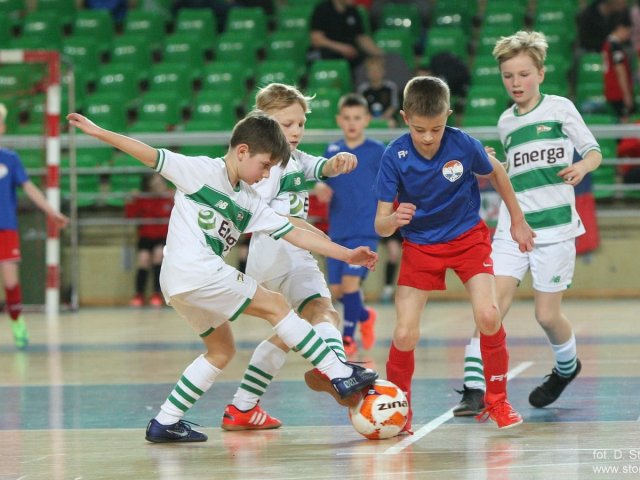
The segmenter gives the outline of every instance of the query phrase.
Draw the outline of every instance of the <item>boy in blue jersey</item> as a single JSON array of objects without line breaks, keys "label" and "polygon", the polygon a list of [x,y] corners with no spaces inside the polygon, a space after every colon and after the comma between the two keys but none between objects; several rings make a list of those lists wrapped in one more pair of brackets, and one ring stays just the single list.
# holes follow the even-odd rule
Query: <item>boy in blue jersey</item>
[{"label": "boy in blue jersey", "polygon": [[[397,317],[387,365],[387,378],[406,392],[409,400],[414,366],[414,350],[419,340],[420,317],[431,290],[445,290],[445,272],[452,267],[465,286],[471,301],[475,323],[481,334],[480,344],[485,366],[486,390],[485,409],[477,420],[492,419],[500,429],[522,424],[522,418],[507,401],[508,356],[505,333],[497,306],[489,232],[479,215],[480,197],[476,175],[486,176],[503,199],[511,217],[510,233],[521,251],[532,251],[534,234],[525,220],[505,171],[498,161],[486,154],[480,142],[460,130],[445,126],[450,112],[450,92],[445,82],[436,77],[420,76],[409,81],[404,90],[402,117],[409,129],[408,133],[391,142],[384,153],[376,185],[378,204],[375,221],[376,232],[387,237],[400,227],[404,242],[395,302]],[[411,432],[411,408],[405,431]],[[397,196],[399,204],[395,212],[392,205]]]},{"label": "boy in blue jersey", "polygon": [[[0,271],[5,291],[5,297],[6,307],[9,314],[15,343],[18,348],[22,349],[27,346],[29,339],[26,323],[22,314],[22,294],[19,273],[19,263],[21,259],[17,214],[17,188],[21,187],[30,200],[42,210],[57,227],[61,228],[67,225],[68,218],[55,209],[47,200],[39,188],[31,182],[16,152],[0,147]],[[4,104],[0,104],[0,136],[6,131],[5,119],[8,113]]]},{"label": "boy in blue jersey", "polygon": [[[366,138],[365,130],[370,120],[367,100],[360,94],[350,93],[340,98],[338,105],[338,113],[336,120],[344,135],[343,139],[330,144],[323,156],[329,158],[339,152],[353,153],[359,160],[358,165],[351,173],[330,178],[325,181],[325,198],[330,198],[329,213],[329,237],[335,242],[343,246],[356,245],[366,245],[375,251],[379,240],[374,228],[376,201],[373,189],[385,145],[378,141]],[[362,346],[368,350],[375,344],[375,329],[376,311],[372,308],[364,306],[361,284],[367,275],[368,269],[350,265],[338,260],[327,258],[328,280],[333,297],[342,301],[344,308],[343,340],[345,352],[349,355],[357,353],[357,345],[354,341],[356,326],[360,326]]]}]

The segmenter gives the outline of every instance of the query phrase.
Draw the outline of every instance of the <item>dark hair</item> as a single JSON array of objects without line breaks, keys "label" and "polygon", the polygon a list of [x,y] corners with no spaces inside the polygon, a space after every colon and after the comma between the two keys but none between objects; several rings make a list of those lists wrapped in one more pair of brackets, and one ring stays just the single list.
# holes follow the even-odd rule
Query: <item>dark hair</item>
[{"label": "dark hair", "polygon": [[354,107],[359,106],[363,107],[368,110],[369,107],[366,99],[363,95],[356,93],[349,93],[342,96],[339,100],[338,105],[338,109],[340,110],[344,107]]},{"label": "dark hair", "polygon": [[426,117],[435,117],[447,112],[450,108],[450,94],[448,86],[442,79],[431,76],[418,76],[410,80],[405,87],[404,91],[403,110],[407,116],[416,115]]},{"label": "dark hair", "polygon": [[610,29],[615,29],[620,26],[627,27],[632,27],[632,22],[629,10],[625,8],[625,10],[613,13],[610,18]]},{"label": "dark hair", "polygon": [[263,112],[258,110],[254,110],[236,124],[232,132],[229,144],[232,148],[240,144],[247,144],[252,155],[262,153],[267,153],[271,155],[271,160],[285,167],[289,160],[291,152],[289,144],[278,122],[270,116]]}]

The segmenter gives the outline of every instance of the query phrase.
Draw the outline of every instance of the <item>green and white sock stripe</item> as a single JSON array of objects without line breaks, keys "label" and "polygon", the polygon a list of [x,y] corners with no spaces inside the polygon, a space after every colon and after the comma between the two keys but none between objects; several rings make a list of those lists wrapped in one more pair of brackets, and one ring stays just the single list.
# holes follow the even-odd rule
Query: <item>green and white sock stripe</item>
[{"label": "green and white sock stripe", "polygon": [[325,357],[332,351],[327,344],[322,338],[318,336],[315,330],[311,329],[301,342],[296,345],[293,350],[300,353],[304,358],[309,360],[316,368]]},{"label": "green and white sock stripe", "polygon": [[560,361],[556,358],[556,365],[555,367],[559,375],[565,377],[570,377],[575,371],[577,367],[577,357],[574,356],[571,360],[565,361]]},{"label": "green and white sock stripe", "polygon": [[324,340],[330,348],[334,351],[336,355],[341,361],[346,362],[347,358],[342,341],[341,339],[331,338],[325,338]]},{"label": "green and white sock stripe", "polygon": [[247,368],[239,388],[247,391],[260,397],[263,395],[274,377],[266,372],[250,364]]},{"label": "green and white sock stripe", "polygon": [[466,356],[464,360],[464,384],[470,388],[480,388],[484,389],[485,383],[483,364],[482,359],[474,356]]},{"label": "green and white sock stripe", "polygon": [[200,389],[191,382],[183,375],[178,382],[169,396],[167,400],[173,404],[177,408],[183,412],[188,411],[204,392],[204,391]]}]

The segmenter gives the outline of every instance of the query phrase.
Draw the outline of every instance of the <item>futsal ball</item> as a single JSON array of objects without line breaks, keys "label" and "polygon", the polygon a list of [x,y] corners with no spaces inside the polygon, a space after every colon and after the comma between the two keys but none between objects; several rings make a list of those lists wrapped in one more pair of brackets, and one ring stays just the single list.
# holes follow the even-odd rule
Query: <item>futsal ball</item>
[{"label": "futsal ball", "polygon": [[399,434],[407,422],[409,406],[407,399],[403,391],[390,381],[377,379],[364,394],[362,399],[356,406],[349,409],[349,416],[352,424],[356,431],[368,439],[385,439],[393,437]]}]

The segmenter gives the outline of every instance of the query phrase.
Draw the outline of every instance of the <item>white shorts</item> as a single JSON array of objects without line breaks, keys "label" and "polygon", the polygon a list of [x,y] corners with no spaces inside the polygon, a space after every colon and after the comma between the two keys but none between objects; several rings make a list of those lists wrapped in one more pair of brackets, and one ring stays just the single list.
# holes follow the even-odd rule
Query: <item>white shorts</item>
[{"label": "white shorts", "polygon": [[204,337],[208,335],[225,322],[235,320],[248,306],[255,295],[257,288],[257,282],[249,276],[226,264],[221,271],[212,276],[212,283],[198,289],[171,296],[168,303],[174,308],[179,315],[187,321],[192,328],[199,336]]},{"label": "white shorts", "polygon": [[492,246],[492,257],[494,265],[494,275],[499,276],[510,276],[522,281],[527,270],[531,270],[534,289],[541,292],[553,293],[566,290],[571,284],[575,267],[576,252],[575,239],[571,239],[557,243],[550,244],[536,245],[532,252],[521,253],[516,242],[508,239],[494,239]]},{"label": "white shorts", "polygon": [[319,297],[331,298],[331,294],[327,285],[325,277],[315,261],[313,263],[307,262],[303,265],[282,276],[262,282],[261,285],[270,290],[278,292],[282,294],[298,313],[300,312],[309,301]]}]

